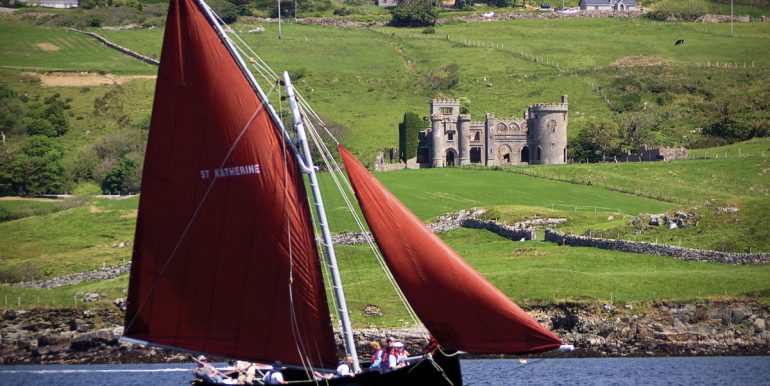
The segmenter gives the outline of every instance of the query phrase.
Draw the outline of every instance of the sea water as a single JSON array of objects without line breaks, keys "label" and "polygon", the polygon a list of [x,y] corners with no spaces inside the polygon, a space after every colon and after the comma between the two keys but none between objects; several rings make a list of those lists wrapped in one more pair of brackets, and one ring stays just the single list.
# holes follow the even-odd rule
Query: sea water
[{"label": "sea water", "polygon": [[[770,386],[770,357],[683,357],[647,358],[530,359],[525,365],[515,360],[461,360],[464,384],[477,386],[486,385],[753,385]],[[34,365],[0,366],[0,385],[59,385],[64,386],[95,385],[139,385],[178,386],[189,385],[193,363],[177,364],[87,365]]]}]

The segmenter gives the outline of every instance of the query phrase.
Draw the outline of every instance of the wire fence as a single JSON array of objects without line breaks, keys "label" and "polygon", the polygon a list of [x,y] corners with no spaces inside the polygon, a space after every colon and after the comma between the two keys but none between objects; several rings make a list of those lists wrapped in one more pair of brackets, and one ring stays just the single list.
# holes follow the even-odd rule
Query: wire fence
[{"label": "wire fence", "polygon": [[[460,46],[467,47],[488,48],[502,50],[534,63],[551,68],[562,74],[574,77],[588,85],[591,89],[595,93],[612,109],[613,101],[605,94],[603,88],[576,72],[582,70],[578,68],[567,68],[554,59],[546,56],[528,51],[511,44],[479,40],[454,38],[447,34],[422,34],[373,31],[383,34],[406,39],[421,39],[442,40]],[[679,63],[675,66],[723,69],[742,69],[750,71],[759,70],[764,71],[770,67],[770,63],[764,63],[753,60],[751,62],[732,60],[708,60],[705,62]],[[661,22],[649,21],[649,23],[663,23]]]}]

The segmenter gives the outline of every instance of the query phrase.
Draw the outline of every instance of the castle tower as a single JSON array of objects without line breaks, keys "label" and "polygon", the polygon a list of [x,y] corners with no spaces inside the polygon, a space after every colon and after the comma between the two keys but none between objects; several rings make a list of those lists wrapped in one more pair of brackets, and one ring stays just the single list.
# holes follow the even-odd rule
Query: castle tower
[{"label": "castle tower", "polygon": [[431,119],[431,129],[432,167],[437,167],[454,166],[459,164],[459,150],[457,145],[461,140],[457,137],[459,128],[458,119],[460,107],[460,101],[455,99],[434,99],[430,101]]},{"label": "castle tower", "polygon": [[563,94],[561,103],[557,104],[538,104],[529,106],[527,112],[527,125],[529,128],[529,134],[527,139],[530,155],[530,164],[565,164],[567,159],[567,119],[568,107],[567,96]]},{"label": "castle tower", "polygon": [[459,161],[460,166],[470,165],[470,116],[466,114],[462,114],[458,116],[458,121],[457,125],[458,129],[458,139]]}]

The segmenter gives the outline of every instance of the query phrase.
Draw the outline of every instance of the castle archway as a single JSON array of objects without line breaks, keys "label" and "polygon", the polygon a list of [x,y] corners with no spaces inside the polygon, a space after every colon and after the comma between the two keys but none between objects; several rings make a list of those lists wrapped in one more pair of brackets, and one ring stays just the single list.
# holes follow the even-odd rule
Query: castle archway
[{"label": "castle archway", "polygon": [[528,145],[527,147],[526,145],[522,147],[520,154],[520,162],[525,163],[523,162],[529,163],[530,159]]},{"label": "castle archway", "polygon": [[470,162],[473,163],[481,163],[481,148],[479,147],[472,147],[470,150]]},{"label": "castle archway", "polygon": [[503,145],[499,148],[498,152],[499,156],[499,162],[502,164],[508,164],[512,162],[512,153],[511,148],[507,145]]},{"label": "castle archway", "polygon": [[455,165],[455,161],[457,157],[456,151],[453,149],[448,149],[445,154],[445,166],[448,167],[454,167]]}]

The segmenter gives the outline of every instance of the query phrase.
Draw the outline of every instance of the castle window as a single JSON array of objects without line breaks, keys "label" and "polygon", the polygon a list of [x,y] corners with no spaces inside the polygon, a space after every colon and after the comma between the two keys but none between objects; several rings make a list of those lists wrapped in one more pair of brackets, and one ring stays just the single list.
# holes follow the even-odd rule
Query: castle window
[{"label": "castle window", "polygon": [[541,159],[541,149],[542,148],[538,147],[537,152],[537,161],[540,161]]},{"label": "castle window", "polygon": [[516,124],[514,123],[510,125],[512,131],[516,132],[520,132],[521,130],[519,126]]},{"label": "castle window", "polygon": [[496,127],[496,133],[499,134],[504,134],[508,132],[508,128],[505,124],[501,123],[499,123]]},{"label": "castle window", "polygon": [[556,123],[554,120],[549,120],[546,125],[548,131],[552,132],[550,133],[555,133],[557,124]]},{"label": "castle window", "polygon": [[480,132],[478,131],[476,131],[474,135],[474,139],[472,140],[476,141],[479,141],[480,139]]},{"label": "castle window", "polygon": [[450,107],[440,107],[440,111],[442,115],[452,115],[452,108]]},{"label": "castle window", "polygon": [[448,139],[449,141],[453,141],[454,133],[455,132],[449,132],[447,133]]}]

